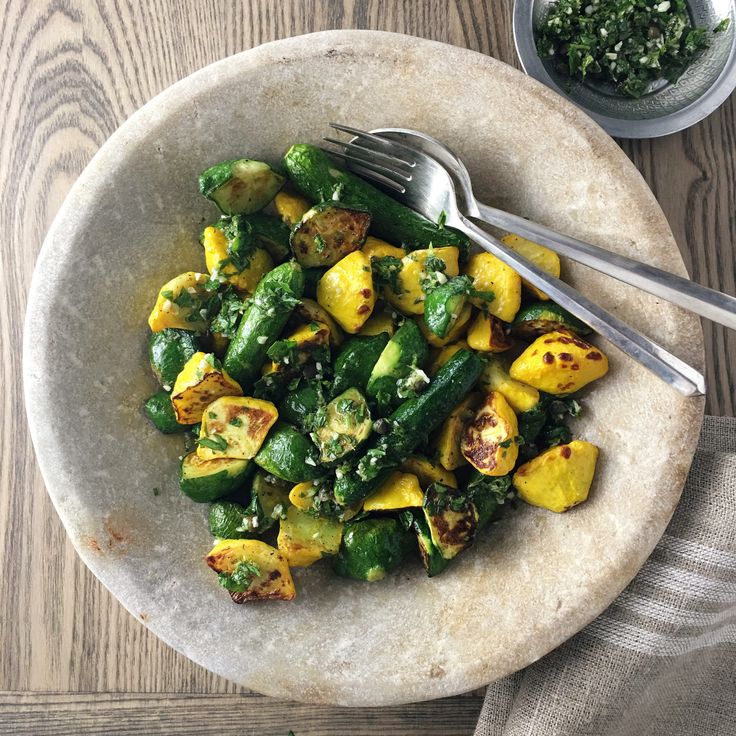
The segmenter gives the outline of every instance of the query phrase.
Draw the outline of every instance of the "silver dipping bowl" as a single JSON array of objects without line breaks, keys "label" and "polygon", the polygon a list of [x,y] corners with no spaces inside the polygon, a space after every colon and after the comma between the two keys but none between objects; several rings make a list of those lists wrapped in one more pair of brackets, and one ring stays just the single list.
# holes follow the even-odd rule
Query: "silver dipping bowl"
[{"label": "silver dipping bowl", "polygon": [[515,0],[513,22],[514,38],[518,55],[525,72],[565,96],[584,110],[613,136],[625,138],[643,138],[663,136],[686,128],[705,118],[726,100],[736,86],[736,0],[689,0],[688,5],[694,25],[712,30],[723,18],[729,17],[731,21],[726,31],[709,35],[711,45],[699,55],[675,84],[656,82],[651,85],[649,92],[639,99],[628,98],[616,93],[611,85],[572,80],[556,69],[554,60],[544,60],[539,57],[536,46],[536,29],[554,0]]}]

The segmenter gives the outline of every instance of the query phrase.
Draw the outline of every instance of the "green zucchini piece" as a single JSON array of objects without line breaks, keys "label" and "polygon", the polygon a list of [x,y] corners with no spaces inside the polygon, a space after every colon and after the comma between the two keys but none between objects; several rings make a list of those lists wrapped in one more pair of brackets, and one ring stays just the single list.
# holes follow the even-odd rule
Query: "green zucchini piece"
[{"label": "green zucchini piece", "polygon": [[272,429],[254,460],[256,464],[270,474],[294,484],[316,478],[323,472],[318,466],[318,451],[311,441],[292,426],[283,422],[278,422]]},{"label": "green zucchini piece", "polygon": [[318,408],[324,404],[319,388],[315,383],[309,382],[301,385],[294,391],[287,394],[279,406],[279,418],[286,422],[292,424],[305,431],[311,428],[311,420]]},{"label": "green zucchini piece", "polygon": [[350,388],[328,403],[324,411],[316,414],[313,437],[320,452],[320,461],[324,463],[332,463],[342,459],[351,453],[368,438],[372,430],[372,421],[367,402],[361,393],[356,388]]},{"label": "green zucchini piece", "polygon": [[197,337],[194,333],[187,330],[172,328],[167,328],[159,332],[152,333],[148,341],[148,355],[152,370],[159,383],[170,390],[186,362],[197,352],[201,349]]},{"label": "green zucchini piece", "polygon": [[242,526],[252,534],[260,535],[267,531],[285,514],[289,504],[289,491],[292,486],[271,475],[258,471],[254,477],[251,489],[251,501],[246,508]]},{"label": "green zucchini piece", "polygon": [[228,347],[223,363],[225,370],[239,383],[246,393],[259,376],[269,348],[278,338],[294,308],[301,297],[304,287],[304,277],[300,265],[290,261],[275,268],[263,277],[256,288],[252,301],[243,315],[236,334]]},{"label": "green zucchini piece", "polygon": [[145,414],[155,427],[161,432],[165,434],[172,434],[185,432],[189,430],[191,425],[178,424],[169,393],[165,391],[160,391],[149,397],[143,404],[143,410]]},{"label": "green zucchini piece", "polygon": [[526,307],[519,311],[511,325],[511,333],[524,340],[533,340],[543,334],[560,329],[567,329],[579,335],[586,335],[592,332],[590,328],[563,308],[551,301],[540,301]]},{"label": "green zucchini piece", "polygon": [[361,247],[366,239],[371,220],[370,214],[364,210],[348,207],[338,202],[331,201],[318,204],[309,209],[291,231],[290,244],[296,260],[304,267],[330,267],[349,254]]},{"label": "green zucchini piece", "polygon": [[430,530],[424,515],[416,514],[412,514],[412,525],[416,533],[419,550],[423,565],[429,577],[433,577],[441,573],[449,564],[449,560],[444,558],[437,547],[432,540]]},{"label": "green zucchini piece", "polygon": [[412,536],[396,518],[370,518],[354,522],[348,522],[344,528],[342,542],[338,553],[333,562],[333,569],[340,576],[372,582],[383,579],[389,572],[398,567],[414,546]]},{"label": "green zucchini piece", "polygon": [[465,304],[472,285],[468,277],[456,277],[449,280],[428,293],[425,300],[424,320],[429,330],[439,337],[444,338],[452,329],[455,325]]},{"label": "green zucchini piece", "polygon": [[243,520],[247,513],[246,507],[239,503],[231,501],[215,501],[211,506],[209,511],[208,520],[210,532],[215,539],[232,539],[247,538],[251,536],[250,532],[242,530]]},{"label": "green zucchini piece", "polygon": [[253,470],[252,463],[247,460],[238,460],[226,458],[203,461],[197,455],[195,451],[185,456],[181,461],[179,475],[179,485],[182,492],[196,502],[210,502],[233,493],[245,483]]},{"label": "green zucchini piece", "polygon": [[276,172],[267,163],[246,159],[236,159],[220,163],[204,171],[199,178],[199,190],[207,198],[214,202],[224,215],[249,214],[259,211],[273,199],[285,182],[285,178]]},{"label": "green zucchini piece", "polygon": [[337,554],[341,544],[343,529],[343,524],[335,519],[316,516],[309,512],[303,511],[294,506],[290,506],[280,523],[278,539],[278,545],[279,551],[286,556],[290,566],[306,566],[324,557]]},{"label": "green zucchini piece", "polygon": [[423,510],[430,533],[432,542],[446,560],[451,559],[472,544],[478,523],[478,513],[476,507],[468,498],[466,493],[439,483],[434,483],[426,489]]},{"label": "green zucchini piece", "polygon": [[366,392],[368,397],[376,400],[380,413],[384,415],[400,404],[402,400],[415,395],[425,388],[429,381],[428,377],[421,369],[428,355],[427,342],[414,320],[406,320],[390,339],[372,370],[367,385]]},{"label": "green zucchini piece", "polygon": [[473,352],[463,348],[455,354],[440,370],[423,393],[416,398],[405,401],[390,417],[391,429],[386,435],[375,435],[369,440],[361,457],[353,462],[353,470],[336,479],[334,491],[337,502],[342,505],[349,506],[359,503],[377,488],[392,470],[410,454],[443,422],[453,409],[472,388],[479,378],[483,364],[480,358]]},{"label": "green zucchini piece", "polygon": [[259,214],[254,214],[246,217],[245,219],[251,229],[252,235],[259,246],[266,249],[275,263],[281,263],[289,257],[291,252],[289,244],[290,230],[279,217]]},{"label": "green zucchini piece", "polygon": [[295,144],[286,152],[283,163],[293,183],[307,198],[317,202],[331,201],[336,193],[342,205],[368,211],[371,215],[371,233],[387,241],[412,250],[434,246],[455,246],[459,248],[461,260],[465,260],[469,252],[469,241],[464,235],[450,228],[442,228],[401,204],[362,179],[338,167],[322,149],[308,144]]},{"label": "green zucchini piece", "polygon": [[361,391],[365,391],[372,371],[375,365],[389,341],[389,333],[380,333],[374,336],[356,337],[350,338],[343,346],[334,363],[333,383],[331,391],[332,396],[339,395],[349,388],[356,388]]},{"label": "green zucchini piece", "polygon": [[304,296],[309,298],[316,299],[317,284],[327,270],[323,268],[303,268],[305,282],[304,289]]}]

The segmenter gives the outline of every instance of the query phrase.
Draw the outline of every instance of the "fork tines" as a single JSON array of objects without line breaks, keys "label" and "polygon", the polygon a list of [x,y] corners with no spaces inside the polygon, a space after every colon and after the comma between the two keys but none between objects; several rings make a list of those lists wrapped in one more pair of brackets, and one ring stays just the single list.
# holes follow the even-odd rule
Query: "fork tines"
[{"label": "fork tines", "polygon": [[[322,147],[329,154],[338,156],[350,163],[353,170],[360,175],[373,180],[392,190],[403,194],[405,190],[403,184],[412,181],[411,169],[415,166],[415,162],[396,154],[404,152],[400,148],[411,149],[367,132],[347,126],[332,123],[331,127],[354,136],[349,142],[325,136],[324,141],[335,147]],[[384,150],[377,150],[375,146],[379,147]],[[361,145],[366,142],[370,145]]]}]

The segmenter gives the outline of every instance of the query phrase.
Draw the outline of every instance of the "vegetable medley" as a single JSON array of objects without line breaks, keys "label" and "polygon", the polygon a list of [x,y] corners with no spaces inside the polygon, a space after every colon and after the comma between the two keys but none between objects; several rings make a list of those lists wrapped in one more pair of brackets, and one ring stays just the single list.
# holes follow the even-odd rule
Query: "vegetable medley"
[{"label": "vegetable medley", "polygon": [[[243,159],[224,162],[203,172],[199,190],[219,208],[222,216],[200,236],[208,273],[185,272],[161,286],[149,322],[148,356],[161,390],[145,401],[144,412],[161,433],[185,433],[188,446],[179,468],[180,490],[196,502],[209,503],[209,528],[217,542],[205,558],[235,602],[296,597],[290,567],[308,566],[328,556],[337,575],[365,581],[379,581],[409,557],[420,558],[428,575],[437,575],[519,497],[530,504],[561,513],[586,500],[595,472],[598,448],[572,436],[566,420],[581,411],[576,392],[608,371],[607,356],[584,339],[589,329],[489,253],[472,253],[464,235],[427,220],[335,164],[319,147],[295,144],[283,157],[285,176],[262,162]],[[510,234],[504,243],[557,277],[561,264],[553,251]]]}]

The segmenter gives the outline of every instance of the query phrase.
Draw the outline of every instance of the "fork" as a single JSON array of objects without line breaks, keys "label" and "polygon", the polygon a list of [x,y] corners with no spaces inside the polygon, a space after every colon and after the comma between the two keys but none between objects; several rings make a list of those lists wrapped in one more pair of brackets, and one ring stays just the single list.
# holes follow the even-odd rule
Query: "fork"
[{"label": "fork", "polygon": [[567,284],[545,272],[534,264],[503,245],[500,241],[477,226],[460,211],[453,182],[445,168],[427,154],[399,143],[348,126],[332,124],[333,128],[355,136],[350,142],[327,138],[328,142],[340,148],[327,151],[346,160],[356,173],[381,184],[399,201],[435,222],[444,217],[445,225],[461,232],[515,270],[522,277],[545,292],[557,303],[600,334],[621,350],[685,396],[703,395],[706,389],[703,375],[664,348],[591,301]]},{"label": "fork", "polygon": [[461,159],[443,143],[421,132],[402,128],[381,128],[369,132],[400,142],[422,151],[440,163],[451,175],[458,186],[468,216],[481,220],[504,231],[511,232],[546,246],[558,253],[580,263],[732,329],[736,329],[736,298],[652,266],[558,232],[522,217],[484,204],[475,198],[468,170]]}]

